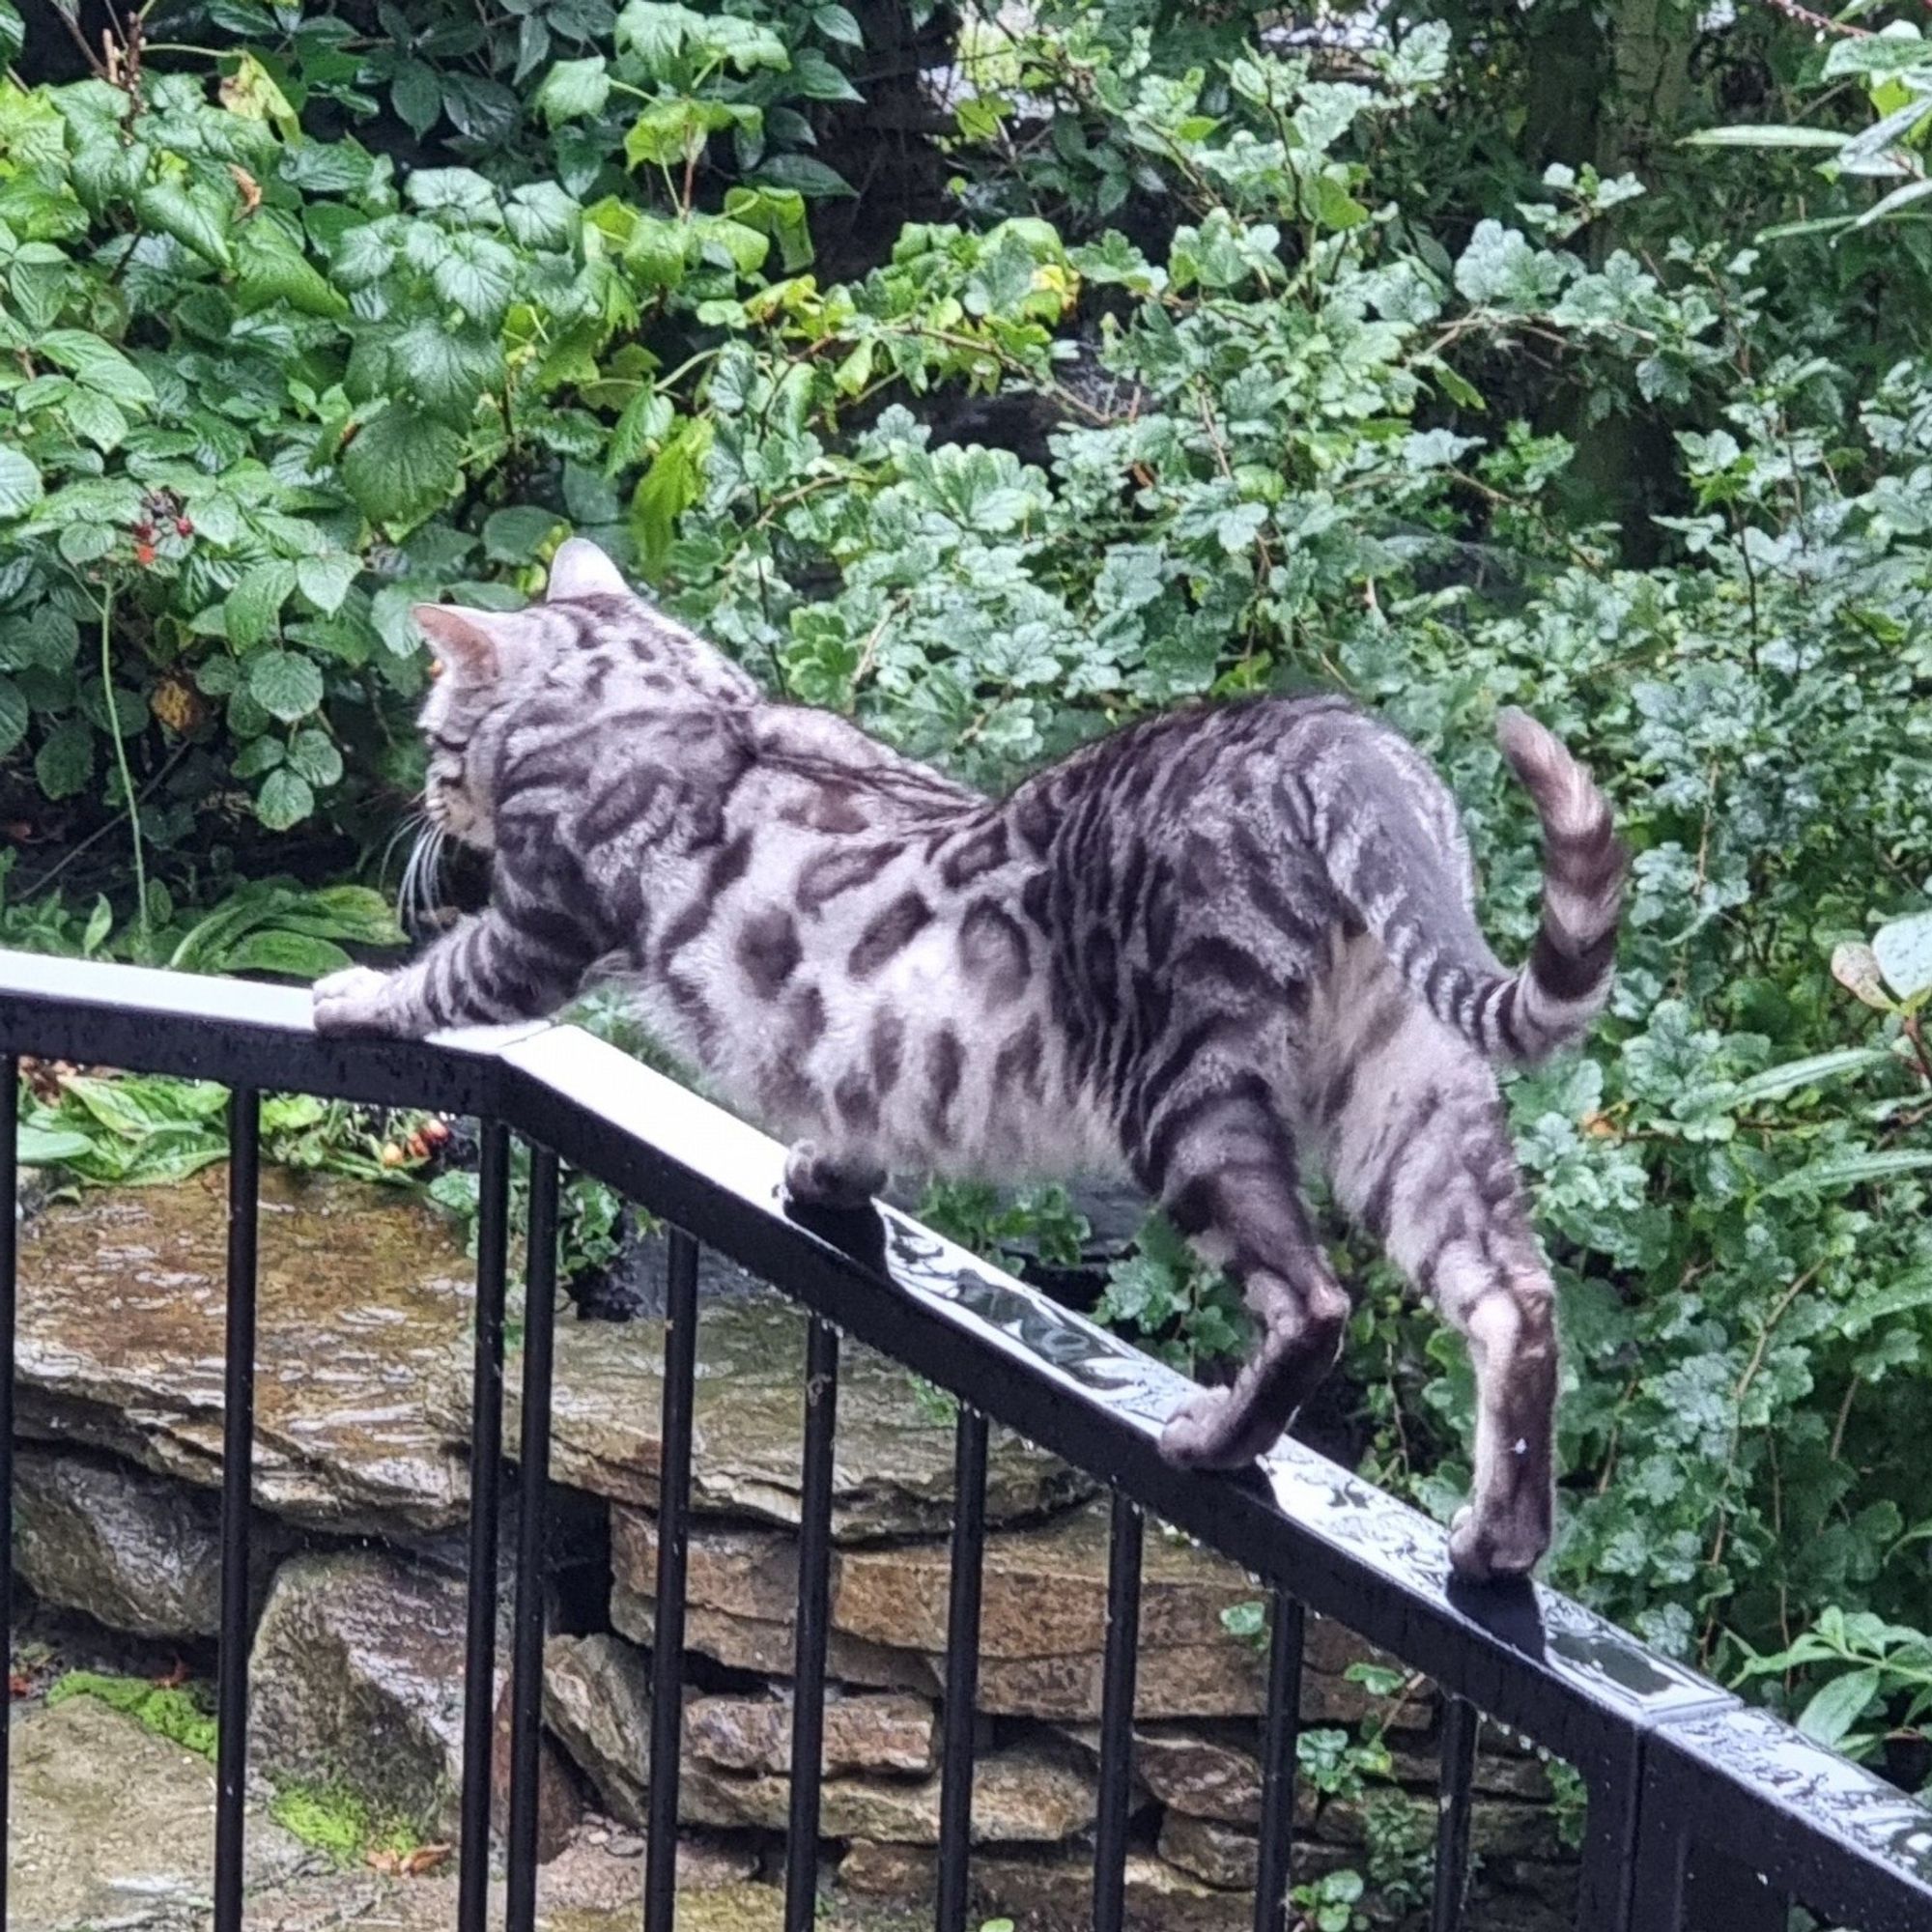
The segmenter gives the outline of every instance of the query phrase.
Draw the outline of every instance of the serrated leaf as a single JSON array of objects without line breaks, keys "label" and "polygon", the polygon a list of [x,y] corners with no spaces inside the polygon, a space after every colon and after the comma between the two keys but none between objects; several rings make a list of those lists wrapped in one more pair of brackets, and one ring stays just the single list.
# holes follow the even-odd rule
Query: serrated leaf
[{"label": "serrated leaf", "polygon": [[450,236],[431,270],[431,282],[439,296],[475,322],[492,327],[499,323],[515,289],[516,257],[502,243],[483,235],[466,232]]},{"label": "serrated leaf", "polygon": [[14,518],[23,515],[43,498],[43,489],[41,473],[36,465],[17,449],[0,443],[0,517]]},{"label": "serrated leaf", "polygon": [[76,381],[125,406],[146,409],[156,400],[150,381],[122,351],[98,336],[82,330],[59,329],[44,332],[35,344],[38,353],[71,372]]},{"label": "serrated leaf", "polygon": [[[243,935],[223,952],[221,970],[227,973],[265,973],[307,982],[351,964],[349,955],[330,940],[278,928],[264,928]],[[257,810],[267,824],[269,807],[265,797]],[[295,803],[293,798],[277,802],[277,808]]]},{"label": "serrated leaf", "polygon": [[239,231],[235,248],[237,267],[236,293],[239,305],[247,312],[282,301],[301,313],[333,320],[348,312],[347,300],[278,229],[259,218]]},{"label": "serrated leaf", "polygon": [[340,608],[358,572],[359,560],[348,553],[330,553],[320,556],[300,558],[296,565],[296,581],[301,594],[325,613],[331,613]]},{"label": "serrated leaf", "polygon": [[1932,1305],[1932,1267],[1914,1269],[1868,1294],[1862,1295],[1846,1309],[1840,1321],[1840,1328],[1849,1338],[1858,1339],[1880,1321]]},{"label": "serrated leaf", "polygon": [[337,460],[344,484],[368,521],[381,526],[416,523],[443,502],[460,478],[461,440],[447,426],[414,408],[393,404],[358,430]]},{"label": "serrated leaf", "polygon": [[477,327],[453,328],[421,317],[395,338],[391,346],[394,368],[409,390],[424,408],[453,427],[467,428],[483,394],[502,381],[505,363],[497,337]]},{"label": "serrated leaf", "polygon": [[1875,932],[1871,944],[1872,954],[1888,984],[1900,1000],[1912,1001],[1932,988],[1932,910],[1889,922]]},{"label": "serrated leaf", "polygon": [[256,799],[257,817],[270,831],[286,831],[311,814],[315,803],[313,791],[307,780],[285,765],[269,774]]},{"label": "serrated leaf", "polygon": [[549,124],[593,117],[602,112],[609,99],[611,83],[604,56],[593,55],[555,64],[535,94],[533,105]]},{"label": "serrated leaf", "polygon": [[538,182],[516,188],[504,205],[503,213],[508,230],[519,242],[527,247],[561,248],[570,245],[582,221],[582,205],[554,182]]},{"label": "serrated leaf", "polygon": [[335,784],[343,775],[343,760],[335,745],[325,732],[310,729],[299,732],[287,749],[286,762],[318,788]]},{"label": "serrated leaf", "polygon": [[229,211],[209,188],[165,180],[144,188],[135,205],[142,223],[168,235],[207,262],[225,272],[234,263],[228,237]]},{"label": "serrated leaf", "polygon": [[326,686],[320,669],[310,659],[287,650],[272,648],[257,652],[247,662],[247,690],[259,704],[274,717],[290,724],[315,710],[323,700]]},{"label": "serrated leaf", "polygon": [[18,746],[25,736],[29,722],[29,708],[25,697],[12,678],[0,674],[0,759],[4,759]]},{"label": "serrated leaf", "polygon": [[57,725],[43,743],[35,758],[35,776],[44,795],[55,800],[71,796],[85,787],[94,772],[94,731],[84,720],[70,719]]},{"label": "serrated leaf", "polygon": [[75,435],[105,452],[116,449],[128,434],[128,421],[121,408],[110,397],[75,385],[62,407],[68,427]]},{"label": "serrated leaf", "polygon": [[258,563],[247,570],[223,601],[223,621],[228,641],[239,651],[246,651],[261,643],[275,631],[281,610],[298,585],[297,566],[288,560],[276,558]]},{"label": "serrated leaf", "polygon": [[553,533],[564,527],[564,520],[554,512],[529,505],[514,505],[494,512],[486,521],[483,533],[486,554],[494,560],[519,566],[532,562],[541,547]]}]

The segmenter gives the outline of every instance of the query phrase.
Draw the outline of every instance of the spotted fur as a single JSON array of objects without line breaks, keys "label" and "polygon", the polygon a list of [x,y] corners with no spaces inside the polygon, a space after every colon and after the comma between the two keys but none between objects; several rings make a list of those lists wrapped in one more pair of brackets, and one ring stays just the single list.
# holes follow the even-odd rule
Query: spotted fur
[{"label": "spotted fur", "polygon": [[1471,1343],[1480,1399],[1474,1500],[1451,1542],[1458,1567],[1476,1576],[1527,1571],[1549,1541],[1555,1356],[1549,1288],[1508,1140],[1492,1063],[1538,1058],[1583,1032],[1607,997],[1624,867],[1604,799],[1555,738],[1518,712],[1499,721],[1503,752],[1541,813],[1547,860],[1542,930],[1519,972],[1500,966],[1478,931],[1470,853],[1450,796],[1424,759],[1388,727],[1337,697],[1259,700],[1160,718],[1091,745],[995,800],[895,753],[833,714],[767,700],[747,674],[629,591],[601,553],[574,542],[559,554],[548,603],[509,615],[427,607],[416,613],[445,665],[424,710],[431,822],[495,856],[492,905],[397,975],[341,975],[317,988],[318,1027],[405,1033],[545,1013],[614,960],[649,1027],[728,1100],[793,1144],[786,1177],[801,1198],[860,1204],[896,1168],[997,1179],[1124,1172],[1157,1197],[1205,1259],[1235,1274],[1257,1320],[1258,1345],[1232,1388],[1200,1392],[1166,1426],[1164,1450],[1180,1464],[1234,1467],[1268,1449],[1335,1355],[1349,1305],[1305,1214],[1297,1180],[1304,1162],[1324,1166],[1339,1198]]}]

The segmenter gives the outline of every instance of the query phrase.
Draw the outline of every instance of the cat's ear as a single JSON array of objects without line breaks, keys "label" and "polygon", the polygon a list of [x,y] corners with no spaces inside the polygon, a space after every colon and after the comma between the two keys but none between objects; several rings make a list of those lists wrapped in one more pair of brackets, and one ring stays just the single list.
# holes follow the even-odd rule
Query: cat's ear
[{"label": "cat's ear", "polygon": [[610,557],[595,544],[583,538],[570,538],[560,546],[551,565],[546,601],[564,601],[595,596],[629,596],[629,587]]},{"label": "cat's ear", "polygon": [[446,605],[422,604],[412,607],[412,615],[437,650],[439,663],[448,668],[463,683],[479,683],[494,680],[500,669],[499,639],[504,614]]}]

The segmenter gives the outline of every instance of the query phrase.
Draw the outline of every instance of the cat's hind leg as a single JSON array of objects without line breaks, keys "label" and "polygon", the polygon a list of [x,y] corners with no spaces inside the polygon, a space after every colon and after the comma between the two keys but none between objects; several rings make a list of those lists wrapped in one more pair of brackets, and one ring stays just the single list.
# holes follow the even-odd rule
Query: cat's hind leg
[{"label": "cat's hind leg", "polygon": [[1242,1467],[1272,1448],[1336,1357],[1350,1306],[1308,1221],[1298,1186],[1293,1142],[1259,1076],[1249,1072],[1208,1086],[1195,1082],[1154,1115],[1136,1160],[1142,1177],[1205,1263],[1227,1269],[1239,1284],[1258,1329],[1253,1350],[1231,1387],[1203,1390],[1185,1401],[1166,1424],[1160,1443],[1164,1457],[1179,1466],[1222,1469]]},{"label": "cat's hind leg", "polygon": [[1486,1062],[1421,1011],[1353,1070],[1347,1098],[1330,1122],[1329,1167],[1338,1197],[1469,1345],[1477,1396],[1473,1492],[1451,1530],[1450,1554],[1454,1569],[1472,1579],[1526,1575],[1550,1545],[1553,1518],[1553,1431],[1559,1369],[1552,1283],[1534,1236],[1493,1072]]}]

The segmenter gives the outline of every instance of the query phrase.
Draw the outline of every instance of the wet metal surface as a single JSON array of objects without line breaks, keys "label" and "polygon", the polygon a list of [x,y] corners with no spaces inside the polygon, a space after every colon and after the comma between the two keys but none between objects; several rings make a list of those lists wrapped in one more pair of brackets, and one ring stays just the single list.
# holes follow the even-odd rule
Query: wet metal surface
[{"label": "wet metal surface", "polygon": [[1828,1754],[1577,1605],[1538,1588],[1474,1589],[1451,1582],[1442,1527],[1293,1442],[1236,1478],[1177,1473],[1156,1453],[1159,1426],[1189,1385],[1164,1367],[897,1213],[790,1214],[779,1200],[782,1151],[764,1136],[582,1033],[561,1026],[409,1043],[318,1041],[303,994],[90,964],[0,955],[0,1048],[396,1103],[438,1105],[504,1120],[554,1153],[620,1188],[847,1332],[1071,1463],[1115,1483],[1140,1505],[1438,1681],[1445,1690],[1577,1764],[1593,1791],[1585,1923],[1628,1927],[1626,1868],[1650,1837],[1720,1836],[1786,1888],[1876,1931],[1932,1925],[1932,1812],[1872,1776]]}]

